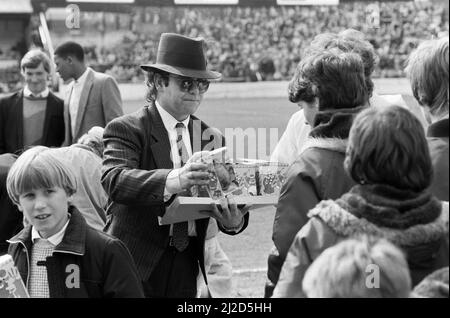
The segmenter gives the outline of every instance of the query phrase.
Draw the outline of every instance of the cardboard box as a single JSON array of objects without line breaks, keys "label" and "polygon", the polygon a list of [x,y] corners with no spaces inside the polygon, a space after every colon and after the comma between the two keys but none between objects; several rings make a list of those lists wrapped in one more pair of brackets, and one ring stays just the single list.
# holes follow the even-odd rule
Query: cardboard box
[{"label": "cardboard box", "polygon": [[[210,211],[211,204],[216,201],[208,197],[188,197],[178,196],[167,208],[164,216],[160,218],[159,223],[162,225],[177,223],[190,220],[194,220],[208,217],[199,212],[203,210]],[[278,196],[271,196],[268,195],[264,196],[235,196],[234,198],[238,206],[251,205],[250,211],[252,210],[267,206],[275,205],[278,201]]]},{"label": "cardboard box", "polygon": [[279,195],[282,186],[284,182],[286,170],[287,170],[288,166],[284,164],[270,163],[271,164],[263,165],[258,167],[259,173],[258,175],[259,189],[258,195]]},{"label": "cardboard box", "polygon": [[7,254],[7,255],[0,256],[0,298],[29,298],[28,292],[22,280],[19,272],[11,256]]}]

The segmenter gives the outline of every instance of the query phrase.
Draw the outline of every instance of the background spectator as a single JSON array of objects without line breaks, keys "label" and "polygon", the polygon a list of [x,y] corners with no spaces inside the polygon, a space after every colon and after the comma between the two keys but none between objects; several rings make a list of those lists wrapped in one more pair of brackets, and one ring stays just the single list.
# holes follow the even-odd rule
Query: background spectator
[{"label": "background spectator", "polygon": [[[411,290],[411,281],[407,262],[402,251],[385,239],[377,239],[364,236],[357,239],[348,239],[324,251],[307,270],[303,282],[303,289],[308,298],[408,298]],[[448,270],[447,272],[447,283],[448,281]]]}]

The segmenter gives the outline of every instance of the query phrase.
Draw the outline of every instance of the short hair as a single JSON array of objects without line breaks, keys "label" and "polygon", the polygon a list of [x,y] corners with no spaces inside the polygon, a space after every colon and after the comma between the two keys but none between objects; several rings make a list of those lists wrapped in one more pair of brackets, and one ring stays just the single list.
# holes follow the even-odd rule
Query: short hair
[{"label": "short hair", "polygon": [[386,184],[404,190],[423,191],[431,184],[433,169],[428,146],[423,127],[417,117],[408,110],[398,106],[391,106],[387,107],[370,107],[357,115],[350,130],[344,165],[345,169],[354,181],[361,184]]},{"label": "short hair", "polygon": [[407,61],[406,72],[409,78],[413,94],[420,105],[429,107],[431,114],[437,116],[449,114],[449,39],[446,37],[438,39],[426,41],[420,44],[416,50],[412,52]]},{"label": "short hair", "polygon": [[18,204],[20,195],[29,191],[42,188],[51,188],[57,186],[64,189],[68,195],[73,195],[76,191],[77,186],[76,177],[71,168],[62,162],[54,152],[57,148],[53,149],[43,146],[37,146],[29,149],[20,155],[9,171],[6,182],[8,195],[15,204]]},{"label": "short hair", "polygon": [[20,67],[22,71],[25,71],[25,68],[32,68],[32,69],[36,68],[42,63],[44,70],[48,73],[52,72],[51,71],[51,65],[49,57],[42,51],[38,49],[35,49],[28,51],[23,57],[20,63]]},{"label": "short hair", "polygon": [[385,239],[379,239],[372,237],[364,236],[345,240],[325,250],[312,264],[306,271],[302,284],[303,290],[307,297],[314,298],[403,298],[409,297],[411,290],[411,280],[408,265],[403,252]]},{"label": "short hair", "polygon": [[346,108],[352,108],[366,104],[369,99],[364,79],[363,67],[361,59],[357,54],[351,53],[345,53],[334,51],[328,51],[326,52],[309,55],[299,63],[293,78],[289,84],[289,101],[296,103],[302,101],[311,102],[315,97],[319,97],[319,110]]},{"label": "short hair", "polygon": [[64,43],[57,47],[54,53],[56,55],[63,58],[67,58],[68,56],[72,56],[76,58],[78,61],[83,62],[84,60],[84,52],[83,47],[79,44],[75,42],[70,41]]},{"label": "short hair", "polygon": [[310,45],[305,51],[305,55],[315,54],[319,52],[323,52],[324,50],[339,49],[340,51],[350,53],[350,52],[358,54],[361,57],[364,69],[364,79],[369,97],[371,97],[373,92],[374,86],[371,76],[379,59],[375,52],[374,48],[370,42],[366,40],[363,33],[354,29],[346,29],[337,34],[335,33],[325,33],[317,35],[313,40]]},{"label": "short hair", "polygon": [[146,99],[149,103],[153,103],[157,98],[157,89],[155,81],[156,80],[156,76],[157,74],[162,77],[165,86],[169,85],[168,84],[169,78],[169,73],[162,71],[145,71],[146,75],[145,76],[145,85],[147,86]]},{"label": "short hair", "polygon": [[98,126],[94,126],[86,133],[79,138],[77,142],[79,144],[87,146],[92,150],[92,152],[99,156],[101,159],[103,156],[104,147],[103,138],[104,128]]}]

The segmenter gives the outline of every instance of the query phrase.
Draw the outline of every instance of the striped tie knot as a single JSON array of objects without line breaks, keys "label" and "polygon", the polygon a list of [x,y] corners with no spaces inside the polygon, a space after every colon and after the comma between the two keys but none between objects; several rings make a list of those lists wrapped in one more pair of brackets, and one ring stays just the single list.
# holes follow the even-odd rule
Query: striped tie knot
[{"label": "striped tie knot", "polygon": [[185,128],[185,125],[183,123],[179,122],[178,122],[175,127],[177,134],[177,143],[181,141],[182,140],[183,132]]},{"label": "striped tie knot", "polygon": [[185,125],[180,122],[176,124],[175,128],[177,132],[177,142],[176,140],[178,152],[181,162],[181,166],[182,166],[187,162],[189,157],[188,152],[186,146],[183,141],[183,130],[185,129]]},{"label": "striped tie knot", "polygon": [[[173,225],[173,242],[174,246],[177,250],[181,252],[185,250],[189,244],[188,231],[188,222],[180,222],[182,223],[177,223]],[[189,157],[186,146],[183,141],[183,132],[185,128],[185,124],[178,122],[175,127],[177,134],[177,145],[178,153],[180,157],[180,165],[183,166],[187,161]]]}]

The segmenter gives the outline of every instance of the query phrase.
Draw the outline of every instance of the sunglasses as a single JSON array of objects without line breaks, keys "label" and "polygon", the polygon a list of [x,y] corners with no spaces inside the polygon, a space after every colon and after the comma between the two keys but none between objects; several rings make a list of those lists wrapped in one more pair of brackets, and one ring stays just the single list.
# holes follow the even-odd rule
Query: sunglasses
[{"label": "sunglasses", "polygon": [[208,80],[204,79],[200,79],[190,78],[173,75],[168,75],[171,77],[175,78],[179,84],[180,89],[185,92],[189,92],[194,88],[194,84],[195,82],[199,90],[199,93],[202,94],[206,92],[208,90],[210,82]]}]

